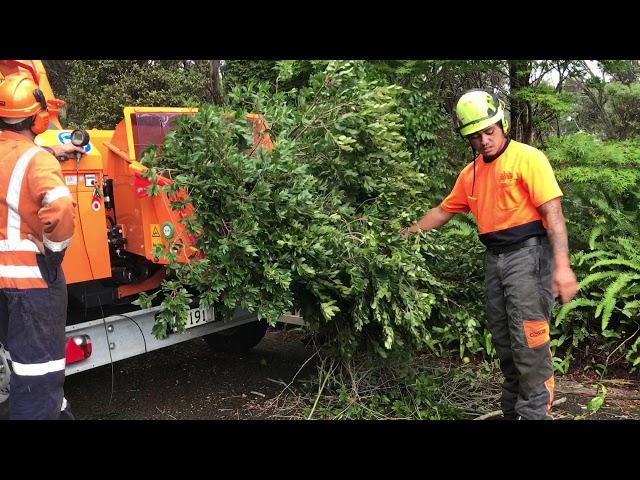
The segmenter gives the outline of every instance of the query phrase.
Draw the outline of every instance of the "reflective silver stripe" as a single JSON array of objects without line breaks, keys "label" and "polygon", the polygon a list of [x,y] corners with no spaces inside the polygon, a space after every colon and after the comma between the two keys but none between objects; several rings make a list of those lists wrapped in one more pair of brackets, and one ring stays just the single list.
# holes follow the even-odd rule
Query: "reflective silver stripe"
[{"label": "reflective silver stripe", "polygon": [[54,360],[42,363],[28,364],[24,364],[13,361],[12,366],[14,373],[21,376],[38,376],[53,372],[61,371],[65,369],[66,360],[63,358],[58,360]]},{"label": "reflective silver stripe", "polygon": [[38,253],[39,251],[36,244],[30,240],[24,239],[17,242],[11,242],[8,240],[0,240],[0,252],[13,251],[25,251],[34,252]]},{"label": "reflective silver stripe", "polygon": [[0,265],[0,277],[5,278],[42,278],[40,270],[38,266],[22,266]]},{"label": "reflective silver stripe", "polygon": [[46,193],[41,204],[45,207],[49,205],[58,199],[64,197],[68,197],[72,198],[71,194],[67,186],[59,186],[54,188]]},{"label": "reflective silver stripe", "polygon": [[33,156],[42,150],[39,147],[35,146],[25,152],[18,160],[12,172],[8,187],[6,200],[8,207],[7,234],[7,238],[10,244],[13,243],[18,244],[20,241],[20,232],[21,220],[19,210],[19,205],[21,189],[25,172]]},{"label": "reflective silver stripe", "polygon": [[63,397],[63,401],[61,407],[61,411],[64,411],[67,407],[68,402],[67,401],[65,397]]},{"label": "reflective silver stripe", "polygon": [[57,242],[55,242],[50,240],[45,236],[43,236],[43,242],[46,247],[53,252],[59,252],[63,250],[69,246],[71,242],[71,238],[63,241]]}]

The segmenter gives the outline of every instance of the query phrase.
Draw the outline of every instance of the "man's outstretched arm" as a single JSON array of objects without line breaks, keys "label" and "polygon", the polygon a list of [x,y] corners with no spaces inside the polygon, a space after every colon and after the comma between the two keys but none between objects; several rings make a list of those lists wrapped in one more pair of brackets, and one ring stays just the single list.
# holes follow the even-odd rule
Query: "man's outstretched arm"
[{"label": "man's outstretched arm", "polygon": [[436,229],[442,226],[452,218],[454,214],[443,210],[440,206],[436,206],[428,211],[425,215],[412,225],[402,230],[401,235],[405,236],[410,233],[415,233],[422,230],[427,230]]}]

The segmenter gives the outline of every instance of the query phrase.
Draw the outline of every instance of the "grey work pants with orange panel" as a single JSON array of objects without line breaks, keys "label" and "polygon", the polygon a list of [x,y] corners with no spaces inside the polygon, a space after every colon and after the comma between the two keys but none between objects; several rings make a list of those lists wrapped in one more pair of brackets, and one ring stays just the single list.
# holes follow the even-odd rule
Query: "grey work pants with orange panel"
[{"label": "grey work pants with orange panel", "polygon": [[553,368],[549,342],[549,323],[554,300],[551,290],[551,276],[553,269],[553,258],[546,237],[542,244],[524,247],[510,252],[496,254],[487,251],[485,255],[485,287],[487,322],[505,379],[502,388],[501,405],[505,418],[548,419],[553,398],[554,386]]}]

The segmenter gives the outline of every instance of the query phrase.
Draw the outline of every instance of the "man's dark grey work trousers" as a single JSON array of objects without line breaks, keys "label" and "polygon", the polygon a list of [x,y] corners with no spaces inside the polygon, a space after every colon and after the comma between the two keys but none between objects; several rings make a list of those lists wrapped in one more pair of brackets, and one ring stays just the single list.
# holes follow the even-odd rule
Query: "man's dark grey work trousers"
[{"label": "man's dark grey work trousers", "polygon": [[553,260],[547,238],[543,237],[538,245],[526,246],[515,250],[502,253],[487,251],[485,255],[485,287],[487,322],[505,379],[502,390],[502,411],[507,418],[539,419],[549,418],[548,413],[553,401],[554,383],[552,360],[549,345],[549,323],[554,300],[551,291],[551,276],[553,269]]}]

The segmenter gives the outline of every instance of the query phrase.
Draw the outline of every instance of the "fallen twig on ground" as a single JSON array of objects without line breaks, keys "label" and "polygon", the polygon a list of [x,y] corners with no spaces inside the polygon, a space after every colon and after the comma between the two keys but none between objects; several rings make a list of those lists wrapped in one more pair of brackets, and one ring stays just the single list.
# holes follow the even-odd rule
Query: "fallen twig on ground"
[{"label": "fallen twig on ground", "polygon": [[[502,414],[502,410],[497,410],[493,411],[475,418],[472,420],[485,420],[489,418],[495,417],[501,414]],[[562,397],[553,402],[552,406],[556,406],[566,402],[567,398],[566,397]]]}]

